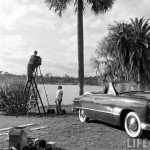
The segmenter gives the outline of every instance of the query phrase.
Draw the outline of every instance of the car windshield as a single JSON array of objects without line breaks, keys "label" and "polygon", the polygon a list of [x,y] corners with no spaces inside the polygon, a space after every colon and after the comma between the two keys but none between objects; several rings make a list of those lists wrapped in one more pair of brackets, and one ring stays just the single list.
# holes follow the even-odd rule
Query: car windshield
[{"label": "car windshield", "polygon": [[147,84],[139,82],[118,82],[114,83],[115,88],[118,93],[130,92],[133,91],[131,92],[137,91],[135,92],[140,91],[150,91],[150,86]]}]

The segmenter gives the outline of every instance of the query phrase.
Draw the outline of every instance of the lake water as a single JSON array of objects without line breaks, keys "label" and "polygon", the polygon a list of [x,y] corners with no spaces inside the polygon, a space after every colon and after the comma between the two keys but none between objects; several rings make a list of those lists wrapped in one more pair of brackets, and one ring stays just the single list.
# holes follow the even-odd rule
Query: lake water
[{"label": "lake water", "polygon": [[[63,93],[64,93],[63,98],[62,104],[71,104],[73,103],[73,99],[79,95],[79,85],[62,85]],[[46,84],[45,86],[44,84],[48,98],[50,105],[56,104],[55,103],[55,101],[56,93],[58,85]],[[38,86],[40,92],[40,96],[41,94],[42,100],[44,105],[49,105],[47,104],[46,95],[44,91],[44,88],[42,84],[41,84],[39,85]],[[85,85],[84,89],[85,93],[87,90],[88,92],[95,91],[97,92],[102,90],[102,88],[98,86],[89,86]]]}]

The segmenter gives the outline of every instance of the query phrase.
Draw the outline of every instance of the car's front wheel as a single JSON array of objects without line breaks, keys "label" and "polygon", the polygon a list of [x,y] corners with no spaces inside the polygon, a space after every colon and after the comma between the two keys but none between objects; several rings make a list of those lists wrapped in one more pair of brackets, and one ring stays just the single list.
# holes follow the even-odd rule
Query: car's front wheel
[{"label": "car's front wheel", "polygon": [[79,109],[78,114],[79,112],[79,118],[81,122],[87,122],[89,119],[85,113],[85,110],[83,109]]},{"label": "car's front wheel", "polygon": [[141,122],[139,116],[134,112],[130,112],[126,115],[124,124],[125,130],[129,136],[135,138],[140,137],[143,131],[141,127]]}]

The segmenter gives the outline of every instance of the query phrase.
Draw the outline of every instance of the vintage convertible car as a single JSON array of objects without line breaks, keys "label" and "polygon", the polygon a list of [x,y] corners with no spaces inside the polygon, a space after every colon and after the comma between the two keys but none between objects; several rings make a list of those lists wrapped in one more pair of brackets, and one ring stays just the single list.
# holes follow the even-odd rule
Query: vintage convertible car
[{"label": "vintage convertible car", "polygon": [[[147,90],[150,89],[148,85],[143,83],[137,82],[121,82],[123,83],[117,82],[119,83],[109,83],[108,90],[106,94],[105,94],[101,92],[87,92],[83,95],[73,99],[74,105],[74,110],[78,110],[79,118],[81,122],[85,122],[89,120],[90,119],[94,119],[101,120],[103,121],[114,125],[123,126],[125,130],[130,137],[136,137],[136,138],[141,136],[143,130],[150,130],[150,91]],[[138,90],[139,88],[143,90]]]}]

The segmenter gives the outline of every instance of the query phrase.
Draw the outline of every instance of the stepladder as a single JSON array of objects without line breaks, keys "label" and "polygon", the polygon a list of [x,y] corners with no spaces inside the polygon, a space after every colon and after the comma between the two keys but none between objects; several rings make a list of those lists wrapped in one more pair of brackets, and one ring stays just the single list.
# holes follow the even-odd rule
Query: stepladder
[{"label": "stepladder", "polygon": [[38,110],[40,117],[43,111],[44,115],[46,115],[46,112],[43,104],[42,99],[40,95],[40,92],[39,92],[37,84],[35,80],[35,77],[31,77],[33,78],[28,79],[26,83],[26,85],[24,91],[24,100],[28,101],[26,103],[25,109],[26,108],[27,115],[32,111],[33,113],[33,109],[35,113],[37,109]]}]

